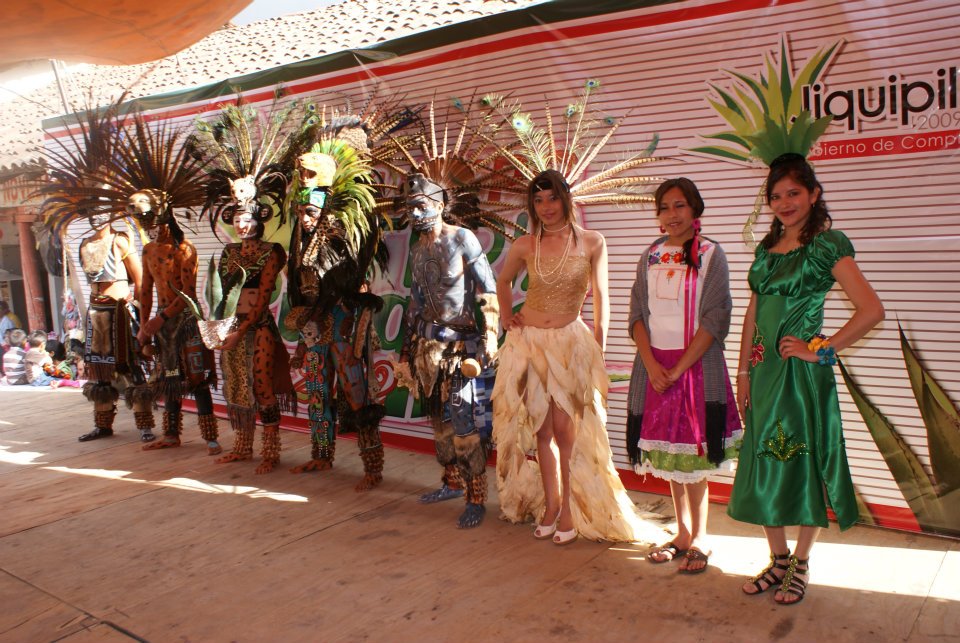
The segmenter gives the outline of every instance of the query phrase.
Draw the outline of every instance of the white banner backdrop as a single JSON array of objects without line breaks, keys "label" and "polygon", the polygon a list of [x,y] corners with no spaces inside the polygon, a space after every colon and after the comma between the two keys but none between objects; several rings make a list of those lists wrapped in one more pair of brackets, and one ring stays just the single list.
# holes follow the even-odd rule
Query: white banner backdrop
[{"label": "white banner backdrop", "polygon": [[[905,371],[897,330],[898,321],[929,372],[953,400],[960,400],[960,351],[952,336],[960,319],[957,305],[960,281],[960,201],[956,158],[960,131],[955,44],[960,36],[960,5],[950,0],[788,1],[776,3],[751,1],[683,2],[525,28],[368,64],[286,83],[286,93],[322,102],[339,91],[361,99],[376,81],[385,90],[405,95],[409,103],[464,101],[490,92],[509,94],[537,116],[546,98],[556,111],[574,100],[587,78],[600,79],[602,88],[591,101],[602,113],[625,121],[589,173],[610,165],[659,136],[658,156],[666,157],[645,171],[662,177],[687,176],[696,182],[705,198],[704,233],[722,244],[729,258],[735,311],[726,354],[733,373],[743,314],[749,294],[745,278],[753,253],[742,243],[741,232],[765,175],[764,169],[691,150],[718,142],[703,137],[730,129],[707,99],[719,100],[716,88],[732,91],[732,70],[757,80],[768,57],[781,65],[781,43],[788,45],[787,68],[795,75],[817,51],[836,44],[836,50],[814,86],[803,88],[804,103],[817,115],[834,114],[835,120],[812,155],[836,228],[845,231],[857,249],[857,261],[886,304],[888,320],[842,357],[866,395],[893,424],[929,473],[928,437]],[[609,244],[612,321],[607,357],[613,380],[608,426],[618,468],[628,469],[624,440],[626,382],[616,376],[628,372],[635,352],[626,330],[628,300],[638,257],[659,232],[651,209],[589,206],[582,214],[586,226],[604,233]],[[916,530],[914,517],[838,374],[847,450],[857,487],[880,523]],[[426,422],[389,416],[382,426],[395,443],[431,450],[431,433]],[[393,290],[402,296],[408,231],[389,234]],[[156,111],[154,117],[171,117],[187,124],[226,98],[216,98]],[[830,334],[849,317],[851,306],[836,290],[828,297],[825,333]],[[192,237],[204,259],[222,248],[204,224]],[[390,340],[398,330],[401,300],[379,320]],[[726,497],[731,477],[720,473],[713,488],[716,497]],[[252,99],[268,105],[270,91],[250,91]],[[499,247],[491,234],[481,238],[495,256]],[[758,236],[768,229],[770,216],[764,213],[757,227]],[[392,376],[383,362],[381,377],[389,385]],[[637,487],[642,481],[626,472],[627,483]],[[592,316],[589,299],[583,317]]]}]

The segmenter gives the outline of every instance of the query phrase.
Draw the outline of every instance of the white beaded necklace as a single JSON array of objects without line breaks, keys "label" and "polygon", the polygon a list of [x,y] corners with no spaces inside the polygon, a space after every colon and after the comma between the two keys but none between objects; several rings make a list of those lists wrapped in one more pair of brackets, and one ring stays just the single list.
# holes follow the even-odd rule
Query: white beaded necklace
[{"label": "white beaded necklace", "polygon": [[[559,263],[554,269],[548,272],[543,271],[541,265],[541,242],[542,232],[536,235],[535,252],[535,264],[537,272],[543,282],[548,285],[552,285],[558,282],[563,276],[562,271],[569,255],[573,233],[568,234],[564,250]],[[546,278],[553,275],[558,274],[552,281]],[[559,230],[564,230],[568,224]]]}]

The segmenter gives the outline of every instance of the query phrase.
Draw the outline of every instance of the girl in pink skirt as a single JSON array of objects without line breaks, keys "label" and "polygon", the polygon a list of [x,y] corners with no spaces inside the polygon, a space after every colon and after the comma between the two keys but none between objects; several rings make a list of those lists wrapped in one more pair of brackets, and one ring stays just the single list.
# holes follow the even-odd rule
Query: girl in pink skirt
[{"label": "girl in pink skirt", "polygon": [[729,326],[732,307],[726,258],[719,244],[700,235],[700,219],[705,205],[694,183],[685,177],[665,181],[655,192],[657,215],[663,235],[642,254],[631,296],[629,331],[638,349],[630,385],[627,436],[628,453],[639,473],[650,473],[670,483],[678,524],[677,537],[652,551],[647,560],[658,564],[680,559],[679,572],[693,574],[705,571],[710,551],[706,544],[708,499],[707,477],[721,467],[728,467],[737,456],[742,433],[722,350]]}]

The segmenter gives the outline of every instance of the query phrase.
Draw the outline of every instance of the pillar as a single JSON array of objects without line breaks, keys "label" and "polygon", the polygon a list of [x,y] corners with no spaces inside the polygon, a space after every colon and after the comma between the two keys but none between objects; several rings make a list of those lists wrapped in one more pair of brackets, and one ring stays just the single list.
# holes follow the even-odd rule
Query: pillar
[{"label": "pillar", "polygon": [[21,208],[16,215],[19,237],[22,273],[25,292],[27,320],[25,320],[28,330],[35,330],[39,329],[49,331],[46,309],[46,304],[43,292],[43,273],[39,253],[36,247],[36,240],[31,227],[37,217],[26,208]]}]

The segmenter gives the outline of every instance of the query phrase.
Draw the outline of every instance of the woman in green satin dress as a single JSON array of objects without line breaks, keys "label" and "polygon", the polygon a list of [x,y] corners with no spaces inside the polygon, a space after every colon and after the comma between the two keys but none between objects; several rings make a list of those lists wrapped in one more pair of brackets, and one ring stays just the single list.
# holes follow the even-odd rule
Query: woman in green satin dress
[{"label": "woman in green satin dress", "polygon": [[[880,300],[855,263],[853,246],[844,234],[831,228],[831,219],[822,196],[822,188],[809,164],[798,154],[785,154],[771,163],[766,189],[767,201],[776,219],[758,248],[748,278],[752,293],[743,326],[737,381],[737,402],[745,424],[743,447],[727,513],[735,519],[762,525],[771,551],[771,564],[741,589],[752,596],[776,586],[775,602],[791,605],[803,599],[808,577],[808,556],[821,528],[826,527],[828,502],[842,530],[857,522],[858,512],[843,440],[832,355],[854,344],[883,319],[884,313]],[[852,317],[824,344],[821,356],[810,343],[822,330],[824,298],[837,281],[855,309]],[[790,555],[784,526],[800,525],[795,551]]]}]

